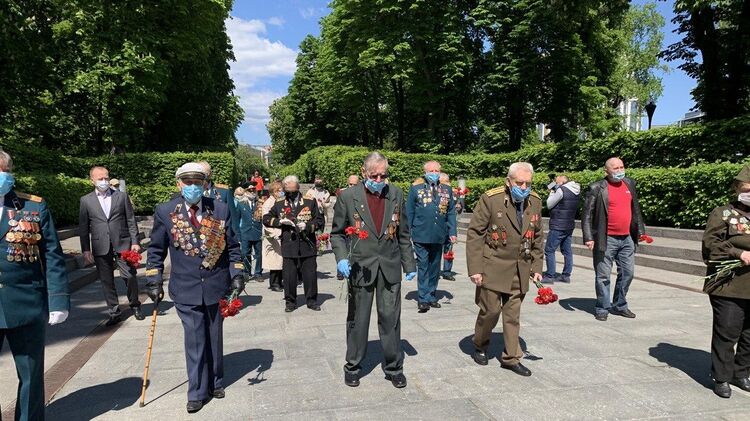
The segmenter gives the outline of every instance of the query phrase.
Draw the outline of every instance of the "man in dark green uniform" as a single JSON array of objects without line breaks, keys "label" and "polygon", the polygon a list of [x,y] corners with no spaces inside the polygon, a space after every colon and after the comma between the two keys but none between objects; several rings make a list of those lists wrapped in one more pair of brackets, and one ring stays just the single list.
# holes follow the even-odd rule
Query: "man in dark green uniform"
[{"label": "man in dark green uniform", "polygon": [[466,247],[468,272],[473,283],[477,286],[475,301],[480,309],[475,326],[473,358],[477,364],[488,365],[486,352],[490,343],[491,332],[502,314],[504,345],[500,366],[522,376],[531,376],[531,371],[520,363],[523,355],[519,339],[521,305],[529,287],[529,279],[541,280],[543,253],[543,236],[541,216],[542,204],[538,195],[531,190],[533,167],[526,162],[518,162],[510,166],[505,186],[494,188],[484,193],[475,207],[467,234]]},{"label": "man in dark green uniform", "polygon": [[15,411],[15,420],[43,420],[45,399],[44,392],[44,353],[46,324],[58,324],[66,320],[70,308],[69,287],[64,258],[51,215],[44,200],[40,197],[14,191],[15,180],[12,174],[12,158],[5,152],[0,150],[0,235],[0,348],[6,338],[8,342],[16,365],[19,382]]}]

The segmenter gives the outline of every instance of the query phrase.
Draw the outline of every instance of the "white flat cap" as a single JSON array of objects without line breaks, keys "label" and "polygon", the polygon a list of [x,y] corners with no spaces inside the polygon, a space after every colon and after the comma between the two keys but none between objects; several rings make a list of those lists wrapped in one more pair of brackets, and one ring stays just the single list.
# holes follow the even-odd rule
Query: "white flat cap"
[{"label": "white flat cap", "polygon": [[204,168],[201,164],[194,162],[188,162],[177,169],[175,176],[180,179],[187,178],[206,179],[207,175]]}]

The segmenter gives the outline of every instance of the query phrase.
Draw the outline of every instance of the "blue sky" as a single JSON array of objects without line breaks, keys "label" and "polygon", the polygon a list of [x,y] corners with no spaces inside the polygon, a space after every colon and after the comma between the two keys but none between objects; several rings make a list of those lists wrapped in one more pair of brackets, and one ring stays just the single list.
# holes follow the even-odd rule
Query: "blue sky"
[{"label": "blue sky", "polygon": [[[234,18],[227,21],[227,29],[238,61],[231,63],[231,73],[246,117],[236,134],[241,143],[260,145],[271,144],[265,125],[268,120],[268,107],[273,100],[285,94],[295,69],[295,59],[300,42],[308,34],[319,35],[319,19],[328,13],[327,0],[236,0],[231,14]],[[689,93],[696,83],[677,68],[678,62],[666,63],[672,71],[663,75],[664,95],[658,99],[653,125],[667,124],[678,120],[695,105]],[[670,21],[673,16],[671,1],[663,2],[656,2],[659,12],[666,18],[664,47],[678,40],[678,36],[672,33],[674,26]],[[633,4],[644,4],[652,0],[634,0]]]}]

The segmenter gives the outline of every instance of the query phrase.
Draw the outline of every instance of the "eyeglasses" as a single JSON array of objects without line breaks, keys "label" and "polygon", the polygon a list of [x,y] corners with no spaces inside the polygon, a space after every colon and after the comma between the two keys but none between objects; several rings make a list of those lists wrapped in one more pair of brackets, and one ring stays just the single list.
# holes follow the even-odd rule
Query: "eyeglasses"
[{"label": "eyeglasses", "polygon": [[371,174],[367,177],[373,180],[383,179],[381,180],[383,180],[387,178],[388,176],[388,174]]}]

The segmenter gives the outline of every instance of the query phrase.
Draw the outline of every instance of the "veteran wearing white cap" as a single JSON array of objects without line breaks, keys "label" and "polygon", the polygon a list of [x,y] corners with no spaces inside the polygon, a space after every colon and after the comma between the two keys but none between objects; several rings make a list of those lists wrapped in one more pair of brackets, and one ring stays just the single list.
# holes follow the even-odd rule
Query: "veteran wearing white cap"
[{"label": "veteran wearing white cap", "polygon": [[197,412],[212,397],[221,400],[225,395],[223,380],[223,356],[222,317],[219,310],[219,301],[234,291],[244,290],[242,255],[230,219],[228,204],[211,197],[204,196],[208,175],[200,163],[187,163],[176,171],[176,182],[181,194],[156,207],[147,260],[148,295],[157,303],[162,299],[164,262],[168,253],[171,260],[171,275],[168,287],[170,297],[183,324],[188,377],[188,398],[187,409],[189,413]]}]

